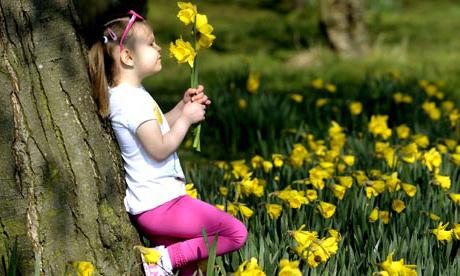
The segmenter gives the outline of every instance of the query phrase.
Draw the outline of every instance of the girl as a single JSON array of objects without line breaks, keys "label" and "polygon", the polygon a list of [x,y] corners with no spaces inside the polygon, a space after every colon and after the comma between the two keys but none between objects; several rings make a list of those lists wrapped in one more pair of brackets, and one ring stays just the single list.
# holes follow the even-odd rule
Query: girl
[{"label": "girl", "polygon": [[179,268],[180,275],[193,275],[199,261],[208,259],[208,251],[202,233],[204,227],[212,244],[215,233],[219,233],[216,251],[217,256],[237,250],[243,246],[247,238],[247,229],[243,223],[229,214],[207,203],[189,196],[185,189],[185,178],[176,151],[191,125],[204,120],[205,110],[211,102],[205,94],[202,84],[196,89],[190,88],[184,93],[183,97],[172,110],[164,114],[156,102],[140,83],[145,77],[158,73],[161,69],[161,49],[156,43],[151,26],[139,15],[130,10],[131,17],[118,18],[105,24],[101,39],[92,46],[89,53],[90,75],[93,87],[93,96],[98,106],[98,111],[103,118],[109,118],[120,148],[126,174],[127,189],[124,204],[131,220],[137,229],[152,241],[161,255],[158,265],[148,265],[141,253],[145,275],[170,275]]}]

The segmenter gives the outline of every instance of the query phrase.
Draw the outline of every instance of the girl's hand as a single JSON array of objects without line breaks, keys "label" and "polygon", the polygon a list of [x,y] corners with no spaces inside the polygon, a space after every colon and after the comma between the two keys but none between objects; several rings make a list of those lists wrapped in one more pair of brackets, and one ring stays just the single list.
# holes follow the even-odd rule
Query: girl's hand
[{"label": "girl's hand", "polygon": [[197,102],[201,104],[209,105],[211,102],[208,98],[204,93],[204,89],[203,85],[199,85],[198,88],[190,88],[185,91],[183,99],[184,104],[185,104],[191,101],[192,102]]},{"label": "girl's hand", "polygon": [[181,116],[183,116],[189,124],[192,124],[197,123],[205,119],[205,110],[206,106],[193,102],[188,102],[184,107]]}]

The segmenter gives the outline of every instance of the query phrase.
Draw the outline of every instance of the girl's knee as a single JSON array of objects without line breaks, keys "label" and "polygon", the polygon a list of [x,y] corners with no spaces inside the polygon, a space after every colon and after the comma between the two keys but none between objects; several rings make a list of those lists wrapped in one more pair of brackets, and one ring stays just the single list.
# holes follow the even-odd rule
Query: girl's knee
[{"label": "girl's knee", "polygon": [[248,236],[248,232],[246,227],[245,224],[238,220],[236,220],[235,225],[235,230],[233,236],[233,238],[235,245],[238,249],[244,246]]}]

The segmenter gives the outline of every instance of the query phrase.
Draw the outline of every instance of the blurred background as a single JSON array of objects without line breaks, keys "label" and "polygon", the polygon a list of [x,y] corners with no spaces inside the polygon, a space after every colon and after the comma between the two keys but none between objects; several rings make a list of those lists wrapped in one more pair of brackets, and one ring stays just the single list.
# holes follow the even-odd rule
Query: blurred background
[{"label": "blurred background", "polygon": [[[292,118],[290,109],[280,110],[277,95],[300,94],[309,99],[312,81],[320,79],[333,84],[343,93],[367,93],[362,90],[369,85],[368,79],[387,74],[406,80],[426,79],[445,83],[445,93],[458,94],[458,78],[460,71],[460,37],[457,32],[460,27],[460,1],[438,0],[269,0],[196,0],[198,12],[206,14],[217,38],[210,49],[203,50],[199,56],[199,78],[213,101],[203,129],[204,156],[215,158],[238,157],[245,152],[252,154],[261,151],[261,141],[279,138],[284,128],[298,128],[305,118]],[[101,34],[96,28],[112,17],[126,14],[130,8],[144,14],[153,27],[158,44],[162,47],[163,68],[160,73],[145,80],[144,84],[165,112],[175,105],[190,84],[190,68],[169,57],[169,43],[180,37],[189,38],[183,23],[176,18],[178,10],[176,1],[164,0],[132,1],[107,0],[103,1],[76,1],[83,25],[83,33],[89,45]],[[246,85],[250,71],[260,75],[258,80],[260,95],[270,94],[270,98],[251,106]],[[257,114],[239,114],[239,108],[227,109],[227,105],[244,106],[244,100],[249,109],[258,108]],[[207,144],[215,144],[217,140],[229,149],[220,154]],[[238,117],[232,126],[229,117]],[[239,135],[234,128],[244,129]],[[335,116],[347,116],[339,112]],[[273,115],[266,118],[267,111]],[[310,107],[306,103],[304,111]]]}]

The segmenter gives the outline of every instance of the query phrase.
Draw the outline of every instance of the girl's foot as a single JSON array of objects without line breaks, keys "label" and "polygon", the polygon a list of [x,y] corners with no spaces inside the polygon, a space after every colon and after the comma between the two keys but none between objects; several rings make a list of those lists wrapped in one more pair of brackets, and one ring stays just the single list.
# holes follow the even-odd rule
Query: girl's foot
[{"label": "girl's foot", "polygon": [[161,256],[157,264],[150,264],[146,262],[144,257],[141,253],[141,257],[145,274],[147,276],[171,276],[173,275],[172,270],[172,268],[168,266],[166,258],[169,258],[169,256],[166,249],[163,245],[161,245],[154,248],[154,249],[160,252],[161,252]]}]

